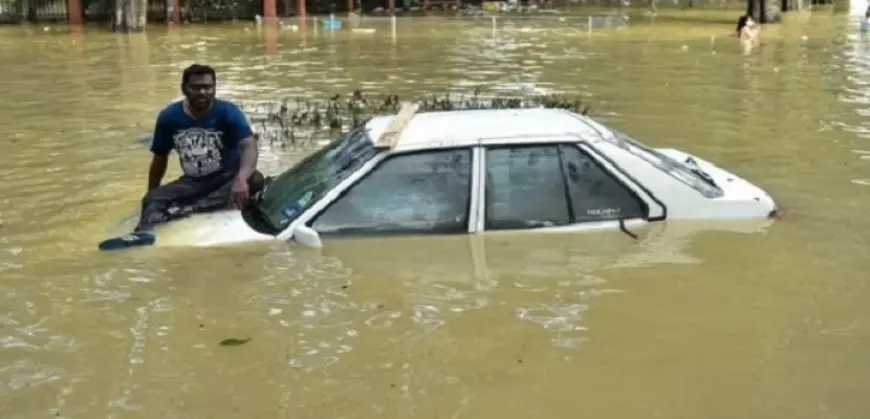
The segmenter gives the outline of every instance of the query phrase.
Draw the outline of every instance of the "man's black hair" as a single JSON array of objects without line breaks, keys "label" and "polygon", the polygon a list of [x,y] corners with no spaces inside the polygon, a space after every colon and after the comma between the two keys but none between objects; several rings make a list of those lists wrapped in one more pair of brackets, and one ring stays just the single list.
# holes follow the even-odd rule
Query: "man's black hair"
[{"label": "man's black hair", "polygon": [[740,16],[737,22],[736,31],[739,35],[740,32],[747,24],[748,19],[753,17],[749,14],[745,14]]},{"label": "man's black hair", "polygon": [[211,75],[214,81],[217,82],[216,72],[211,66],[197,64],[193,64],[184,69],[182,77],[182,85],[186,85],[189,81],[191,77],[200,76]]}]

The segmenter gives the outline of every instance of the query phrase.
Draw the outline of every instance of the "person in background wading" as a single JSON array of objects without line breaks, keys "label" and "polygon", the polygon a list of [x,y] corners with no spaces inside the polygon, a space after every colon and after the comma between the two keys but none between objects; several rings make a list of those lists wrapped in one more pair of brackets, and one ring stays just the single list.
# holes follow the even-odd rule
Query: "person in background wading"
[{"label": "person in background wading", "polygon": [[870,28],[870,4],[868,4],[868,6],[867,11],[866,9],[862,22],[861,20],[860,29],[861,33],[867,33]]},{"label": "person in background wading", "polygon": [[[121,247],[154,243],[155,239],[152,230],[159,224],[195,213],[230,208],[243,209],[251,200],[253,195],[263,186],[264,178],[256,169],[258,151],[255,137],[244,113],[233,103],[216,98],[216,72],[209,66],[194,64],[185,69],[182,76],[181,88],[184,98],[165,107],[157,117],[151,148],[152,156],[148,178],[148,191],[142,200],[141,213],[138,224],[131,235],[119,238],[119,242],[106,247]],[[184,175],[174,181],[161,185],[167,166],[169,153],[175,149]]]},{"label": "person in background wading", "polygon": [[742,44],[744,53],[747,54],[752,51],[753,48],[759,44],[759,28],[756,22],[750,14],[743,14],[738,20],[736,28],[736,35]]}]

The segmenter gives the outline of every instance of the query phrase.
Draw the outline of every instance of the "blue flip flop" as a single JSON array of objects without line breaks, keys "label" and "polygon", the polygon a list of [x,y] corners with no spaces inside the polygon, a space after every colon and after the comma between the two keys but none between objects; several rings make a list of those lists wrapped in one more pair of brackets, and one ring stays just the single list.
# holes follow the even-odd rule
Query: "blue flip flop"
[{"label": "blue flip flop", "polygon": [[123,236],[108,239],[99,243],[99,249],[103,251],[118,250],[133,247],[153,245],[156,240],[155,234],[144,232],[136,232],[131,234]]}]

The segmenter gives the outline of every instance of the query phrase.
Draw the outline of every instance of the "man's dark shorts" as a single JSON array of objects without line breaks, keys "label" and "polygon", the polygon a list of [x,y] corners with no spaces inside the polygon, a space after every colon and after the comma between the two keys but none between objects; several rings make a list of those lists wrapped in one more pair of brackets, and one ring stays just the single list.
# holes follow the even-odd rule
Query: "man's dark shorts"
[{"label": "man's dark shorts", "polygon": [[[216,174],[201,178],[183,176],[172,182],[163,185],[147,193],[142,202],[142,211],[139,223],[134,231],[149,231],[157,225],[194,213],[207,212],[229,208],[232,185],[235,178],[235,172],[220,172]],[[263,188],[265,181],[262,174],[255,171],[248,180],[249,187],[252,198]]]}]

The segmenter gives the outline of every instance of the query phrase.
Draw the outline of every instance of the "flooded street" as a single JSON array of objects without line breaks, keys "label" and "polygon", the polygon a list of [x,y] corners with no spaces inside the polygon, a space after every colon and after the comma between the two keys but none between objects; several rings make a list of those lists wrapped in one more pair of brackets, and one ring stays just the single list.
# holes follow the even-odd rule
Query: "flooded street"
[{"label": "flooded street", "polygon": [[[325,34],[284,31],[274,37],[242,24],[165,29],[156,25],[146,36],[124,37],[94,29],[79,35],[34,27],[0,27],[2,153],[0,157],[0,412],[2,419],[65,418],[245,418],[371,418],[850,419],[870,418],[870,405],[862,398],[870,384],[870,261],[867,257],[870,197],[870,39],[861,36],[854,18],[822,12],[789,15],[782,25],[765,26],[759,51],[744,57],[731,34],[738,12],[708,14],[723,23],[635,16],[627,28],[590,33],[566,23],[501,25],[494,31],[489,21],[400,20],[394,38],[387,23],[371,23],[374,33]],[[636,242],[621,232],[539,237],[533,235],[336,241],[320,252],[282,243],[209,249],[156,248],[141,252],[97,253],[96,246],[120,220],[134,212],[146,187],[149,152],[135,137],[151,128],[158,109],[178,95],[181,69],[195,61],[217,67],[219,94],[243,101],[305,96],[321,99],[359,87],[370,94],[418,95],[450,91],[523,92],[546,89],[587,95],[595,117],[651,145],[677,148],[705,157],[765,187],[787,210],[786,218],[765,228],[743,225],[744,231],[700,231],[690,224],[667,223],[644,230]],[[261,150],[262,171],[273,175],[308,152],[271,147]],[[227,338],[252,339],[238,347],[218,345]],[[172,156],[169,177],[181,172]]]}]

